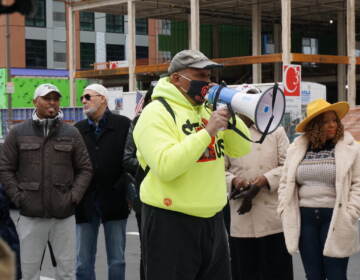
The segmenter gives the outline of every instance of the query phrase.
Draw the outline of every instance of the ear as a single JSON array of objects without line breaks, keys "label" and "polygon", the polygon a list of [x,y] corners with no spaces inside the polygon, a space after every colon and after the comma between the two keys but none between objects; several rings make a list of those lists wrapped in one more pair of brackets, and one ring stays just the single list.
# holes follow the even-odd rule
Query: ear
[{"label": "ear", "polygon": [[37,98],[32,100],[34,107],[38,106],[37,105]]},{"label": "ear", "polygon": [[175,85],[178,86],[179,84],[180,75],[179,74],[175,72],[176,73],[171,74],[170,77],[170,82]]}]

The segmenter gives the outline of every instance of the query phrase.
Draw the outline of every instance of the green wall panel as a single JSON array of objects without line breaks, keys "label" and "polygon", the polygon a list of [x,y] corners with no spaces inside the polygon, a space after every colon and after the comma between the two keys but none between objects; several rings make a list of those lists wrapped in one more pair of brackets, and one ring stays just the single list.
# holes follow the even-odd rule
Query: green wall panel
[{"label": "green wall panel", "polygon": [[172,56],[178,52],[184,49],[188,49],[188,26],[187,22],[172,21],[171,24],[171,35],[158,35],[158,47],[159,51],[170,51]]},{"label": "green wall panel", "polygon": [[[53,84],[58,87],[62,95],[60,106],[62,107],[66,107],[70,106],[69,89],[69,83],[68,79],[48,78],[36,78],[20,77],[16,77],[12,79],[14,83],[15,87],[15,92],[12,100],[14,108],[31,107],[33,106],[32,100],[34,91],[38,85],[45,83],[49,83]],[[77,80],[76,83],[77,95],[81,95],[83,88],[87,85],[87,81],[83,80]]]},{"label": "green wall panel", "polygon": [[220,57],[224,57],[246,56],[251,55],[251,36],[250,29],[245,26],[220,25],[220,35],[219,33],[220,40]]},{"label": "green wall panel", "polygon": [[202,24],[200,27],[200,50],[207,56],[211,58],[213,57],[212,44],[212,25],[206,24]]},{"label": "green wall panel", "polygon": [[7,100],[5,92],[6,92],[7,73],[7,70],[5,69],[0,69],[0,108],[6,108],[7,106]]}]

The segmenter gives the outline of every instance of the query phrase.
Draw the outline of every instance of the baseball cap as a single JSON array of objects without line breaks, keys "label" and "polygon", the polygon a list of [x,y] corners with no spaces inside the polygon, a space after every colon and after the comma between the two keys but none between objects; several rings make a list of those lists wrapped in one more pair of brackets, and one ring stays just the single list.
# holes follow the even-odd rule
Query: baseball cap
[{"label": "baseball cap", "polygon": [[84,91],[87,90],[92,90],[103,96],[108,100],[108,91],[104,86],[100,84],[95,83],[93,84],[92,84],[88,86],[84,89]]},{"label": "baseball cap", "polygon": [[62,96],[59,90],[55,85],[49,84],[40,84],[35,90],[33,99],[35,100],[37,97],[41,97],[45,96],[50,93],[53,92],[54,92],[58,93],[60,97]]},{"label": "baseball cap", "polygon": [[205,69],[210,69],[224,66],[208,59],[203,53],[197,50],[183,50],[176,54],[171,61],[171,62],[168,69],[168,73],[171,74],[178,71],[188,68]]}]

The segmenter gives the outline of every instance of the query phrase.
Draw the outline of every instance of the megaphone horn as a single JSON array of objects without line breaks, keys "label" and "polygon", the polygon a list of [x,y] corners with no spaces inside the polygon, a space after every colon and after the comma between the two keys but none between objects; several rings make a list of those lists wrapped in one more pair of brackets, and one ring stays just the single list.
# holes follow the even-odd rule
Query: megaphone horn
[{"label": "megaphone horn", "polygon": [[[234,112],[244,115],[252,120],[256,126],[259,132],[269,134],[275,131],[280,124],[285,111],[285,97],[282,90],[276,85],[267,89],[262,93],[257,88],[250,86],[238,90],[217,85],[209,89],[207,98],[209,103],[214,105],[216,101],[216,96],[218,94],[217,103],[222,103],[231,106]],[[270,126],[268,127],[269,122]]]}]

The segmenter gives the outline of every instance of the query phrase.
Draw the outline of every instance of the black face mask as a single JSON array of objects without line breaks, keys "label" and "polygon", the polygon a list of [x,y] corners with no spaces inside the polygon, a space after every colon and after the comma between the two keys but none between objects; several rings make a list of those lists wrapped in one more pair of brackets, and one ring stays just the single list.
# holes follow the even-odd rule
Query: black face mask
[{"label": "black face mask", "polygon": [[209,82],[202,81],[198,80],[191,80],[188,78],[182,75],[180,75],[184,78],[190,81],[190,85],[188,91],[186,92],[189,97],[197,104],[195,105],[200,105],[204,103],[205,101],[205,97],[209,89]]}]

